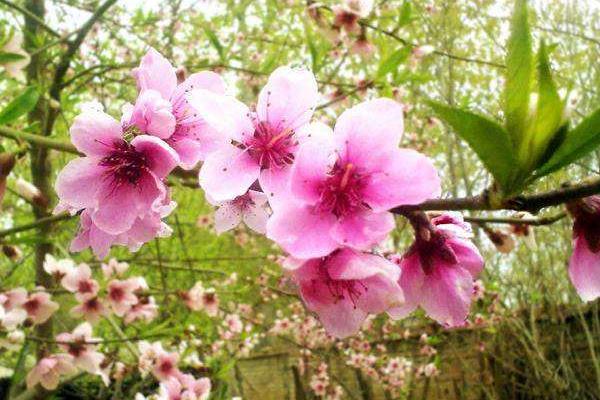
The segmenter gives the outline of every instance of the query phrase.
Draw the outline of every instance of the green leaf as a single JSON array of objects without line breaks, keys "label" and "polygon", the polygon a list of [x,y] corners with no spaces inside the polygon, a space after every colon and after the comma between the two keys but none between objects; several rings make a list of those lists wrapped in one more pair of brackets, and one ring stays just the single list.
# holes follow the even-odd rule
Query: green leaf
[{"label": "green leaf", "polygon": [[13,62],[18,61],[20,61],[26,58],[24,55],[15,53],[5,52],[0,52],[0,62],[1,64]]},{"label": "green leaf", "polygon": [[0,125],[6,125],[32,110],[38,102],[39,94],[35,86],[30,86],[20,95],[11,101],[4,109],[0,111]]},{"label": "green leaf", "polygon": [[516,0],[511,25],[511,32],[508,44],[506,63],[507,69],[503,103],[506,120],[506,127],[515,146],[520,145],[526,127],[529,110],[529,102],[532,85],[532,78],[534,65],[531,34],[528,22],[527,0]]},{"label": "green leaf", "polygon": [[564,105],[560,97],[556,86],[553,80],[545,44],[542,40],[538,55],[538,99],[536,119],[534,127],[533,146],[537,157],[545,152],[546,148],[562,124],[563,117]]},{"label": "green leaf", "polygon": [[405,0],[402,6],[400,11],[400,15],[398,25],[398,27],[402,27],[410,23],[411,22],[412,12],[412,8],[411,1],[407,0]]},{"label": "green leaf", "polygon": [[508,190],[514,173],[516,169],[516,164],[509,136],[505,129],[496,122],[472,112],[450,107],[434,102],[428,102],[438,116],[449,125],[460,137],[466,141],[479,157],[485,166],[504,190]]},{"label": "green leaf", "polygon": [[389,73],[396,71],[399,65],[409,57],[411,49],[407,46],[403,46],[392,53],[390,56],[383,60],[379,66],[376,76],[376,79],[380,79]]},{"label": "green leaf", "polygon": [[224,48],[221,43],[218,37],[213,30],[206,26],[203,29],[208,39],[211,44],[217,51],[222,61],[223,60],[225,59],[225,55]]},{"label": "green leaf", "polygon": [[599,108],[583,120],[574,128],[566,133],[565,138],[547,162],[540,167],[536,172],[536,177],[540,177],[548,174],[568,165],[591,152],[600,144],[600,110]]}]

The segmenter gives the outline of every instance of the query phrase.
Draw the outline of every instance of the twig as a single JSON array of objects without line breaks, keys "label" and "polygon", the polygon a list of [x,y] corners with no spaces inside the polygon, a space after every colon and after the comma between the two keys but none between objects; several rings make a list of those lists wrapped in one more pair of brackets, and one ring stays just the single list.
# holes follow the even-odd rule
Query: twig
[{"label": "twig", "polygon": [[504,217],[484,217],[464,216],[464,220],[468,222],[479,224],[485,224],[490,223],[501,224],[524,225],[538,226],[549,225],[554,223],[566,217],[566,212],[562,212],[552,216],[533,218]]},{"label": "twig", "polygon": [[80,154],[76,148],[72,144],[54,139],[21,131],[4,126],[0,126],[0,136],[12,139],[18,141],[25,141],[40,147],[47,148],[70,153],[75,154]]},{"label": "twig", "polygon": [[0,230],[0,238],[8,236],[14,234],[37,228],[43,225],[51,224],[55,222],[66,220],[74,217],[67,213],[59,214],[38,219],[33,222],[23,225],[3,230]]}]

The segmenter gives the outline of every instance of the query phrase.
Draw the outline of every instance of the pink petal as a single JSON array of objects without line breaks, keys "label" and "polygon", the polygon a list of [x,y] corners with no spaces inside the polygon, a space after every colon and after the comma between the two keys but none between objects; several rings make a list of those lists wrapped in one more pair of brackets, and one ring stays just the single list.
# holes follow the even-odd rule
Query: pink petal
[{"label": "pink petal", "polygon": [[55,189],[60,200],[68,206],[76,209],[87,208],[92,208],[96,206],[97,202],[96,196],[104,178],[105,168],[98,166],[99,160],[89,157],[80,157],[71,161],[62,169],[57,178],[55,185]]},{"label": "pink petal", "polygon": [[79,151],[87,155],[103,157],[113,149],[113,142],[122,140],[122,131],[120,123],[108,115],[103,112],[90,110],[78,115],[75,119],[70,129],[71,141]]},{"label": "pink petal", "polygon": [[314,122],[303,125],[296,130],[295,137],[301,145],[306,142],[315,141],[326,144],[328,146],[333,146],[333,132],[331,128],[327,125],[321,122]]},{"label": "pink petal", "polygon": [[384,258],[379,256],[364,253],[348,248],[343,248],[334,254],[329,260],[327,267],[328,274],[332,279],[341,280],[358,280],[368,278],[378,274],[385,274],[392,280],[398,280],[400,274],[397,266]]},{"label": "pink petal", "polygon": [[160,93],[163,98],[169,100],[177,85],[177,78],[173,67],[170,62],[154,49],[150,48],[148,52],[143,57],[139,67],[134,69],[132,72],[137,82],[138,89],[141,91],[148,89],[155,90]]},{"label": "pink petal", "polygon": [[584,237],[580,236],[574,240],[574,249],[570,261],[568,270],[570,279],[582,300],[587,301],[585,302],[594,300],[600,296],[600,275],[598,271],[600,268],[600,253],[594,253],[590,250]]},{"label": "pink petal", "polygon": [[328,333],[333,336],[339,338],[344,338],[356,334],[359,330],[368,313],[356,307],[348,300],[342,300],[314,310],[319,316],[321,322]]},{"label": "pink petal", "polygon": [[106,233],[115,235],[127,231],[133,224],[137,217],[146,213],[152,208],[153,204],[156,200],[165,196],[165,188],[152,174],[145,174],[136,185],[123,184],[116,187],[109,181],[101,191],[106,195],[99,202],[99,207],[91,216],[94,225]]},{"label": "pink petal", "polygon": [[337,120],[334,130],[334,136],[337,148],[343,160],[368,169],[372,168],[377,165],[372,159],[374,155],[397,148],[403,132],[403,109],[401,105],[393,100],[380,98],[361,103],[344,112]]},{"label": "pink petal", "polygon": [[243,142],[243,137],[252,135],[254,131],[254,126],[252,121],[249,116],[250,114],[248,107],[233,97],[224,95],[216,94],[207,90],[199,89],[191,91],[188,95],[188,103],[205,122],[222,135],[228,138],[239,142]]},{"label": "pink petal", "polygon": [[375,211],[385,211],[400,205],[418,204],[428,199],[439,196],[441,190],[440,179],[434,166],[429,158],[413,150],[407,149],[396,149],[387,153],[386,157],[379,157],[380,164],[370,175],[366,186],[363,190],[364,201]]},{"label": "pink petal", "polygon": [[281,168],[274,167],[265,169],[260,172],[259,179],[260,186],[266,195],[270,206],[274,210],[277,208],[285,206],[286,203],[290,201],[290,191],[289,184],[291,172],[291,168],[287,167]]},{"label": "pink petal", "polygon": [[338,246],[337,242],[330,237],[330,231],[335,222],[335,216],[332,214],[315,212],[311,206],[301,206],[290,202],[287,207],[275,210],[267,224],[267,237],[277,243],[294,257],[307,259],[326,256]]},{"label": "pink petal", "polygon": [[367,288],[358,298],[356,302],[356,306],[372,314],[377,314],[388,310],[392,308],[404,305],[404,297],[403,292],[397,281],[391,280],[388,276],[377,275],[363,280],[362,283]]},{"label": "pink petal", "polygon": [[309,141],[301,145],[296,155],[290,178],[290,188],[293,195],[299,200],[310,204],[314,204],[320,199],[323,185],[327,178],[327,174],[332,164],[333,146],[325,142],[318,140],[313,141]]},{"label": "pink petal", "polygon": [[[422,288],[420,303],[423,308],[429,316],[444,325],[451,326],[459,326],[463,325],[468,314],[473,290],[473,279],[470,273],[465,269],[456,266],[436,265],[433,271],[430,275],[426,275]],[[406,290],[404,285],[401,286]]]},{"label": "pink petal", "polygon": [[210,195],[217,202],[229,200],[233,199],[246,193],[250,186],[255,182],[259,175],[260,171],[260,167],[256,161],[246,152],[233,146],[229,145],[208,156],[201,168],[199,175],[200,184],[204,191]]},{"label": "pink petal", "polygon": [[[192,74],[182,83],[178,85],[172,95],[171,100],[174,104],[185,104],[185,94],[195,89],[204,89],[217,94],[225,94],[226,88],[225,83],[219,74],[209,71],[204,71]],[[180,112],[185,110],[177,106],[175,110],[177,115],[181,116]]]},{"label": "pink petal", "polygon": [[149,166],[150,170],[160,179],[164,178],[179,164],[179,157],[175,151],[162,140],[154,136],[145,135],[141,135],[134,138],[131,143],[137,150],[145,155],[150,165]]},{"label": "pink petal", "polygon": [[267,222],[270,216],[264,206],[253,205],[243,212],[243,220],[246,225],[251,229],[256,232],[260,234],[265,234],[266,230]]},{"label": "pink petal", "polygon": [[242,213],[240,209],[236,206],[230,202],[226,202],[216,211],[214,216],[215,220],[215,229],[217,232],[219,234],[232,229],[238,226],[242,220]]},{"label": "pink petal", "polygon": [[169,138],[173,133],[175,129],[176,123],[171,104],[169,101],[162,98],[160,93],[154,90],[145,90],[139,95],[132,112],[130,122],[136,126],[144,133],[164,139]]},{"label": "pink petal", "polygon": [[229,143],[229,139],[217,131],[212,127],[203,121],[200,120],[191,124],[182,125],[177,127],[174,134],[166,142],[179,154],[181,167],[187,170],[193,169],[199,161],[203,160],[211,153],[221,148]]},{"label": "pink petal", "polygon": [[406,317],[416,309],[421,302],[422,298],[423,287],[426,277],[421,267],[418,255],[416,253],[404,257],[401,262],[400,267],[401,269],[400,284],[404,294],[405,300],[404,304],[390,309],[387,311],[390,316],[395,319],[400,319]]},{"label": "pink petal", "polygon": [[395,224],[393,215],[389,212],[375,213],[369,211],[366,211],[346,216],[338,220],[331,232],[331,236],[341,245],[351,247],[360,250],[365,250],[380,242],[386,238],[390,231],[394,228]]},{"label": "pink petal", "polygon": [[309,122],[311,118],[318,99],[318,89],[316,80],[312,72],[304,69],[293,69],[289,67],[279,67],[271,74],[267,83],[258,96],[257,111],[259,120],[268,122],[272,126],[292,129],[296,129]]},{"label": "pink petal", "polygon": [[449,244],[457,257],[460,266],[468,270],[472,277],[476,278],[482,270],[484,265],[484,260],[476,246],[469,240],[454,238],[449,240]]}]

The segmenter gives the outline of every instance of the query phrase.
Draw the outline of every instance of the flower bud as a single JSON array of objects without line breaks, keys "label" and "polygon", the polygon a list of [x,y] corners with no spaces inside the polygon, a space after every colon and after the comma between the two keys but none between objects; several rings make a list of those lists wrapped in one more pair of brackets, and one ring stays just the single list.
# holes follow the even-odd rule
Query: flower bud
[{"label": "flower bud", "polygon": [[29,202],[41,207],[45,208],[48,204],[48,200],[35,185],[19,177],[16,181],[15,189],[18,195],[25,199]]},{"label": "flower bud", "polygon": [[514,249],[515,245],[514,239],[508,234],[501,231],[497,231],[487,228],[485,232],[496,248],[499,252],[504,254],[509,253]]}]

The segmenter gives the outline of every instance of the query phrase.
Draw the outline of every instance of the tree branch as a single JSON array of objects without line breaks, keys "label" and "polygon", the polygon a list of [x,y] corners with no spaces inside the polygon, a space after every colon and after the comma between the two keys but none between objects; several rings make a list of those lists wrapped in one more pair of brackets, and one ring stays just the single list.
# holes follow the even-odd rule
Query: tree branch
[{"label": "tree branch", "polygon": [[504,200],[498,204],[492,204],[489,199],[486,193],[477,196],[460,198],[442,199],[429,200],[418,205],[410,205],[398,207],[391,210],[393,213],[400,214],[413,210],[431,211],[436,210],[440,211],[447,210],[505,210],[526,211],[536,215],[541,209],[548,207],[560,205],[576,199],[588,197],[596,194],[600,194],[600,178],[594,178],[580,184],[566,186],[558,189],[536,194],[520,196]]},{"label": "tree branch", "polygon": [[465,216],[463,217],[465,221],[477,224],[488,224],[486,223],[499,224],[524,225],[537,226],[550,225],[566,217],[566,212],[562,212],[555,215],[545,217],[531,218],[505,217],[483,217]]},{"label": "tree branch", "polygon": [[76,148],[71,143],[65,142],[39,135],[28,133],[4,126],[0,126],[0,136],[12,139],[18,141],[24,141],[35,145],[39,147],[52,149],[74,154],[80,154]]},{"label": "tree branch", "polygon": [[2,238],[13,234],[18,233],[37,228],[44,225],[51,224],[55,222],[66,220],[72,218],[71,214],[65,213],[55,215],[46,217],[38,219],[33,222],[19,226],[3,230],[0,230],[0,238]]}]

